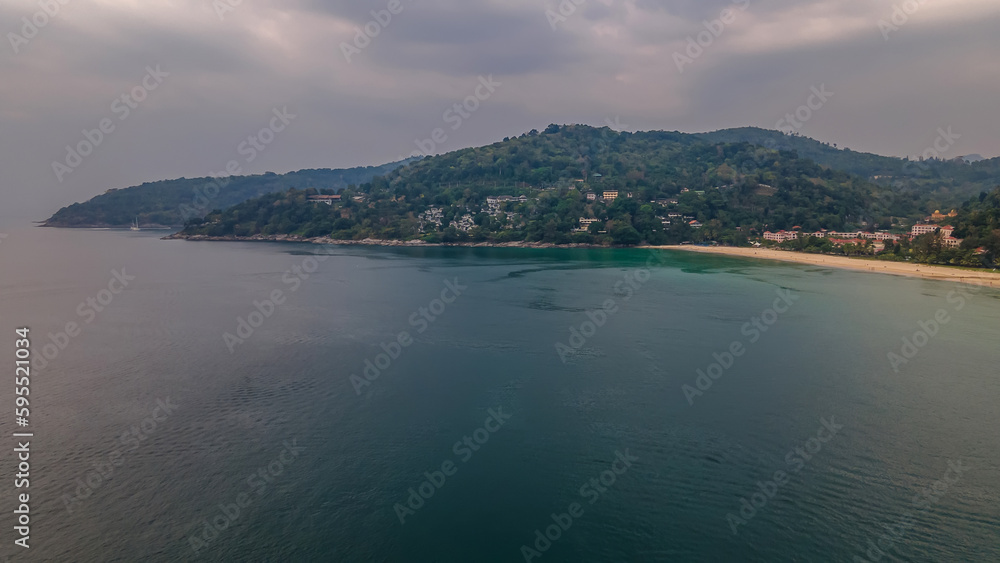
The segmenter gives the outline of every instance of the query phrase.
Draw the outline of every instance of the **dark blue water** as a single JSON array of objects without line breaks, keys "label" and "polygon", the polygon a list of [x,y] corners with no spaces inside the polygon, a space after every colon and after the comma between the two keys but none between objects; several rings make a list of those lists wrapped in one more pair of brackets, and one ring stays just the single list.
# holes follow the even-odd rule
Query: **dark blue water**
[{"label": "dark blue water", "polygon": [[[7,227],[0,248],[0,349],[13,360],[14,328],[28,325],[39,360],[32,375],[31,551],[14,547],[9,524],[2,553],[28,561],[854,561],[1000,561],[1000,441],[998,437],[1000,300],[995,292],[924,280],[717,257],[633,250],[410,249],[161,241],[155,232],[81,231]],[[941,309],[949,319],[895,368],[888,359]],[[5,511],[14,509],[13,464],[9,453],[0,470],[6,485]],[[3,431],[14,432],[12,406],[0,410]],[[367,361],[383,366],[371,381],[365,377]],[[14,401],[10,384],[2,400]]]}]

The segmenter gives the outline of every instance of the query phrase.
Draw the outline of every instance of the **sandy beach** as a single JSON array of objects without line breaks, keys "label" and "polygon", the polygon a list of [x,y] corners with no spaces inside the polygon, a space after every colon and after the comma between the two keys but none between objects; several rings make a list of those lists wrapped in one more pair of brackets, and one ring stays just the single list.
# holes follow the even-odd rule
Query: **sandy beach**
[{"label": "sandy beach", "polygon": [[749,258],[801,263],[819,266],[923,278],[937,280],[952,281],[1000,288],[1000,271],[978,270],[941,266],[865,259],[758,248],[746,248],[717,246],[712,247],[685,245],[672,245],[666,246],[650,247],[675,250],[744,257]]}]

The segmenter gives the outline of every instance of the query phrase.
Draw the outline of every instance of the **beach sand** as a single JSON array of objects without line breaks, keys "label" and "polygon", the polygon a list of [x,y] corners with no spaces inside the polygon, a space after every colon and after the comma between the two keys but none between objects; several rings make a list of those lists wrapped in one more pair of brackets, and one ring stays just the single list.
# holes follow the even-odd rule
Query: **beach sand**
[{"label": "beach sand", "polygon": [[819,266],[915,277],[936,280],[952,281],[1000,288],[1000,271],[966,269],[954,267],[874,260],[759,248],[748,248],[715,246],[672,245],[648,247],[760,259],[802,263]]}]

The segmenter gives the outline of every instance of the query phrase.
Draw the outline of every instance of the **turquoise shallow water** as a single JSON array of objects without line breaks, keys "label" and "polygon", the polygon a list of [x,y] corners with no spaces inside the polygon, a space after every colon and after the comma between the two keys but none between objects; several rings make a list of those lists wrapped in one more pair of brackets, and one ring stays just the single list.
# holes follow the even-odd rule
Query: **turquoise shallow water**
[{"label": "turquoise shallow water", "polygon": [[[32,548],[27,556],[6,541],[2,553],[27,561],[522,561],[634,561],[855,561],[854,557],[909,561],[1000,561],[1000,452],[998,440],[1000,301],[996,292],[953,293],[959,286],[939,282],[711,256],[631,250],[412,249],[341,247],[314,264],[310,245],[158,241],[162,233],[8,228],[0,246],[0,318],[12,357],[14,327],[28,325],[37,348],[55,339],[66,346],[32,374]],[[949,318],[896,372],[887,358],[941,309]],[[262,322],[230,353],[223,334],[238,334],[239,318]],[[101,306],[102,291],[122,268],[129,284]],[[427,478],[439,482],[429,499],[409,498]],[[0,470],[13,503],[13,467],[8,456]],[[363,379],[367,361],[385,366],[373,381]],[[77,322],[80,334],[62,339],[67,322]],[[15,428],[9,412],[0,416],[4,432]],[[505,423],[486,422],[491,408]],[[256,301],[269,316],[252,317]],[[701,391],[689,401],[682,386]],[[276,289],[283,303],[269,310]],[[177,407],[154,412],[167,399]]]}]

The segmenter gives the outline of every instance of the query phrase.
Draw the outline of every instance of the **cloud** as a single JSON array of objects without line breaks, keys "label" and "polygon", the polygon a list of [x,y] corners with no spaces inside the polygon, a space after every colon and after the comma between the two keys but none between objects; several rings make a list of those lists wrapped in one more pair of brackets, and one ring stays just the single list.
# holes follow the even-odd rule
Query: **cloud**
[{"label": "cloud", "polygon": [[[245,0],[219,18],[210,0],[95,0],[86,4],[71,0],[15,54],[8,41],[0,51],[0,100],[0,163],[6,174],[0,189],[0,206],[39,218],[64,205],[115,188],[157,179],[208,174],[235,157],[239,142],[260,127],[273,107],[287,105],[301,117],[246,170],[255,172],[377,164],[411,152],[415,140],[442,126],[443,112],[470,94],[480,75],[493,75],[504,86],[440,148],[446,150],[487,143],[553,122],[601,124],[617,115],[634,129],[703,130],[742,125],[769,126],[804,102],[811,86],[825,83],[837,95],[802,128],[803,134],[860,150],[903,155],[921,152],[936,127],[950,125],[964,134],[955,151],[1000,155],[1000,142],[990,133],[1000,127],[992,102],[997,86],[1000,9],[992,0],[924,2],[885,38],[878,22],[892,19],[895,0],[754,0],[738,4],[724,0],[587,0],[552,29],[545,10],[560,10],[559,0],[513,0],[401,0],[402,9],[349,64],[340,49],[390,1]],[[146,65],[158,63],[171,75],[79,168],[59,183],[50,167],[81,134],[109,114],[111,102],[141,81]],[[673,57],[727,9],[747,4],[681,73]],[[39,11],[33,0],[18,0],[0,5],[6,33],[20,33],[21,19]]]}]

